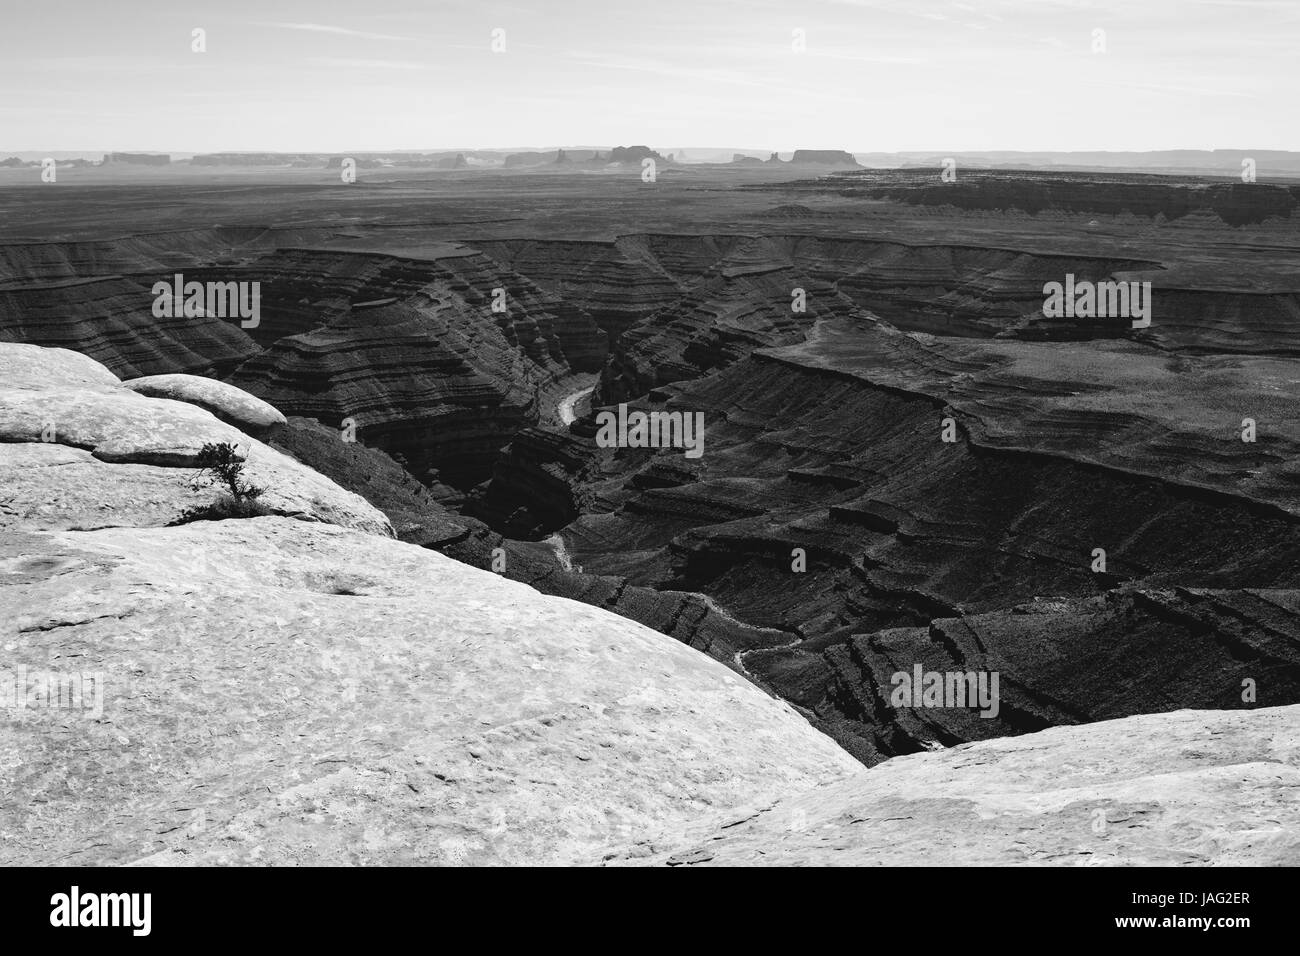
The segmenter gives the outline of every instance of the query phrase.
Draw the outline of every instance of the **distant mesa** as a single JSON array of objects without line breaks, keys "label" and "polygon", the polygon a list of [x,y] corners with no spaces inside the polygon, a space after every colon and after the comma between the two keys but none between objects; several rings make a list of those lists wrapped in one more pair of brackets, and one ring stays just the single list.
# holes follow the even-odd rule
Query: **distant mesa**
[{"label": "distant mesa", "polygon": [[105,154],[104,163],[111,165],[123,164],[134,165],[146,165],[153,166],[168,165],[172,162],[169,154],[130,153],[126,152],[113,152]]},{"label": "distant mesa", "polygon": [[801,150],[794,151],[791,164],[808,164],[857,167],[859,165],[852,154],[841,150]]},{"label": "distant mesa", "polygon": [[[1177,182],[1147,174],[1104,171],[1082,173],[1065,170],[968,169],[957,183],[941,183],[933,165],[888,173],[871,169],[856,169],[833,188],[839,197],[847,194],[838,191],[851,184],[854,196],[931,207],[951,207],[965,212],[1038,215],[1044,213],[1084,217],[1088,228],[1097,229],[1101,216],[1132,216],[1150,220],[1162,217],[1166,222],[1188,218],[1191,222],[1209,215],[1232,227],[1293,218],[1300,207],[1300,185],[1289,183],[1244,183],[1235,181]],[[825,187],[809,180],[806,187],[815,191]]]},{"label": "distant mesa", "polygon": [[766,160],[743,153],[733,153],[730,161],[730,165],[749,166],[776,165],[798,165],[847,168],[861,168],[852,153],[841,150],[824,150],[798,149],[793,152],[791,160],[783,160],[778,152],[771,152]]},{"label": "distant mesa", "polygon": [[586,163],[596,163],[602,160],[600,152],[596,150],[572,149],[559,149],[554,154],[554,163],[559,164]]},{"label": "distant mesa", "polygon": [[556,165],[569,165],[594,162],[600,160],[600,152],[589,149],[556,149],[558,150],[518,152],[507,155],[502,163],[505,168],[521,168]]},{"label": "distant mesa", "polygon": [[657,152],[644,145],[635,145],[624,147],[615,147],[611,150],[608,161],[617,163],[640,164],[644,159],[649,158],[659,162],[668,163],[668,159]]},{"label": "distant mesa", "polygon": [[385,165],[390,165],[375,157],[353,156],[346,157],[341,155],[330,156],[326,164],[326,168],[331,169],[337,169],[341,168],[344,159],[351,159],[357,168],[368,169],[378,168]]},{"label": "distant mesa", "polygon": [[557,151],[534,151],[508,154],[505,158],[503,164],[504,168],[515,168],[544,165],[551,163],[564,161],[564,150]]},{"label": "distant mesa", "polygon": [[[448,170],[501,168],[508,169],[555,166],[571,169],[582,165],[594,169],[607,165],[640,166],[647,158],[666,166],[680,165],[686,161],[686,153],[679,150],[665,155],[643,144],[616,146],[608,150],[563,148],[510,152],[487,150],[428,152],[401,152],[390,154],[358,152],[332,154],[322,153],[225,152],[200,154],[175,161],[183,165],[198,167],[251,167],[340,169],[345,159],[351,159],[357,169],[402,168],[430,168]],[[765,164],[828,168],[857,169],[861,168],[851,153],[841,150],[798,149],[786,161],[774,151],[765,159],[743,153],[731,153],[731,164],[743,166],[757,166]],[[164,166],[174,163],[171,155],[137,152],[104,153],[103,164],[113,166],[135,165]],[[34,165],[31,160],[3,160],[5,167]]]},{"label": "distant mesa", "polygon": [[345,159],[351,159],[358,169],[396,168],[458,168],[499,165],[501,154],[489,152],[479,153],[407,153],[383,154],[356,152],[335,154],[319,153],[218,153],[196,155],[187,162],[193,166],[227,166],[320,169],[339,169]]},{"label": "distant mesa", "polygon": [[[60,158],[55,161],[56,169],[96,167],[100,166],[107,162],[107,157],[102,160],[92,160],[79,157],[75,158]],[[42,159],[26,159],[16,156],[10,156],[0,161],[0,168],[36,168],[42,166]],[[169,157],[163,157],[165,162],[169,162]]]},{"label": "distant mesa", "polygon": [[322,161],[338,169],[344,156],[329,157],[319,154],[258,153],[213,153],[196,155],[189,160],[190,166],[272,166],[279,167],[288,166],[301,168],[321,166]]},{"label": "distant mesa", "polygon": [[734,153],[731,161],[732,165],[760,165],[764,164],[829,166],[853,168],[860,168],[860,165],[851,153],[841,150],[826,150],[796,149],[789,161],[782,160],[777,152],[772,152],[767,160],[762,160],[740,153]]}]

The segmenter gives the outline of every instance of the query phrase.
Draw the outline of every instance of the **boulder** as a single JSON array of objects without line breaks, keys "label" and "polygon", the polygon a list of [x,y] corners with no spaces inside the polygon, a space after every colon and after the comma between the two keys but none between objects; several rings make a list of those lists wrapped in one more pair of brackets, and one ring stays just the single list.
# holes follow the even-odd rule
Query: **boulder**
[{"label": "boulder", "polygon": [[270,428],[286,423],[286,417],[271,405],[237,387],[214,379],[193,375],[178,373],[148,376],[124,382],[127,388],[145,396],[170,399],[191,403],[205,409],[223,421],[258,437],[263,437]]},{"label": "boulder", "polygon": [[19,343],[0,343],[0,387],[7,389],[26,389],[47,391],[56,387],[79,388],[111,388],[120,385],[118,377],[101,363],[83,354],[72,350]]}]

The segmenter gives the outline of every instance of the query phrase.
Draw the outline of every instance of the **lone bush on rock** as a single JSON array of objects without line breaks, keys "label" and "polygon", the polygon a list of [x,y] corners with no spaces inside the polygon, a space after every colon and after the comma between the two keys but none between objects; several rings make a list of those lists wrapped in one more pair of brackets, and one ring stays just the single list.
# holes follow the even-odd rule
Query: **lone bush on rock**
[{"label": "lone bush on rock", "polygon": [[219,484],[224,489],[214,503],[187,509],[172,525],[204,520],[221,520],[229,518],[248,518],[272,514],[269,509],[257,501],[265,490],[243,481],[242,474],[246,460],[231,443],[205,443],[198,456],[199,471],[189,482],[196,491],[199,487]]}]

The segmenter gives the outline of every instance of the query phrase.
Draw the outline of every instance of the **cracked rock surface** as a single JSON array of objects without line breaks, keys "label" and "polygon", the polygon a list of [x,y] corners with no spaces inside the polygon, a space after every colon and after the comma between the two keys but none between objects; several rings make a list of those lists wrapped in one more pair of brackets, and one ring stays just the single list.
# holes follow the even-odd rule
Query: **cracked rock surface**
[{"label": "cracked rock surface", "polygon": [[29,706],[10,713],[0,742],[0,862],[7,864],[555,864],[599,861],[616,847],[757,797],[771,801],[849,775],[860,765],[796,713],[704,655],[631,620],[534,590],[418,547],[334,526],[267,517],[162,528],[8,534],[0,545],[0,644],[8,668],[100,675],[102,710]]},{"label": "cracked rock surface", "polygon": [[1300,859],[1300,806],[1294,796],[1300,781],[1300,705],[1247,713],[1186,710],[1047,730],[1030,735],[964,744],[945,751],[896,757],[863,773],[769,806],[755,800],[749,809],[718,817],[675,847],[642,845],[616,861],[676,865],[1240,865],[1295,865]]},{"label": "cracked rock surface", "polygon": [[[389,519],[359,495],[347,491],[319,473],[224,422],[196,404],[136,394],[100,363],[72,351],[0,342],[0,529],[83,528],[166,525],[191,507],[211,503],[216,493],[210,488],[197,493],[188,486],[204,443],[230,443],[246,457],[245,480],[265,490],[260,502],[275,513],[391,535]],[[240,390],[214,382],[229,394]]]}]

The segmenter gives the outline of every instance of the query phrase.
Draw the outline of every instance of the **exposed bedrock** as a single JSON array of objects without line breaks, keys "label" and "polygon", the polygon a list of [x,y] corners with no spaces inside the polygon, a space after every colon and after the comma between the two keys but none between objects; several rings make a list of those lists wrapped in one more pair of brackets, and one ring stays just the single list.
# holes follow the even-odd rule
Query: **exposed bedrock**
[{"label": "exposed bedrock", "polygon": [[764,353],[770,359],[849,378],[873,387],[927,397],[937,405],[951,406],[980,447],[1051,456],[1157,478],[1185,488],[1229,494],[1263,512],[1278,511],[1300,518],[1300,385],[1290,359],[1265,356],[1184,356],[1161,353],[1135,343],[1115,341],[1063,344],[936,339],[920,334],[902,334],[884,324],[872,326],[837,321],[817,323],[805,342]]},{"label": "exposed bedrock", "polygon": [[649,840],[613,858],[613,862],[690,866],[818,866],[1001,865],[1088,866],[1291,865],[1300,851],[1300,820],[1293,794],[1300,781],[1300,706],[1263,708],[1253,713],[1187,710],[1051,729],[1026,736],[961,745],[944,751],[906,756],[770,806],[754,800],[746,808],[717,814],[709,824],[697,825],[675,847]]},{"label": "exposed bedrock", "polygon": [[[960,209],[993,212],[1017,210],[1032,214],[1059,212],[1072,214],[1129,215],[1170,220],[1210,213],[1231,227],[1259,224],[1272,217],[1290,218],[1300,198],[1300,187],[1259,183],[1204,183],[1190,186],[1184,183],[1134,182],[1123,182],[1123,174],[1056,174],[973,171],[960,174],[955,182],[941,183],[935,171],[917,175],[915,183],[868,187],[862,191],[869,196],[918,205],[935,206],[950,205]],[[841,182],[845,187],[855,182],[850,175]]]},{"label": "exposed bedrock", "polygon": [[[738,237],[716,247],[719,254],[688,286],[679,300],[643,318],[617,341],[605,366],[596,401],[610,404],[643,394],[655,386],[696,377],[731,363],[755,348],[795,341],[816,318],[852,316],[857,309],[882,317],[900,329],[971,338],[1011,337],[1032,340],[1132,339],[1191,354],[1218,352],[1288,356],[1300,353],[1300,293],[1290,289],[1271,292],[1186,287],[1186,276],[1171,284],[1158,261],[1117,257],[1049,254],[965,245],[911,245],[889,241],[796,237]],[[1045,284],[1065,282],[1068,275],[1077,283],[1150,282],[1150,327],[1134,330],[1131,316],[1045,318]],[[792,309],[796,289],[804,290],[803,313]]]},{"label": "exposed bedrock", "polygon": [[169,374],[138,378],[122,383],[130,390],[151,397],[172,399],[196,405],[210,412],[221,420],[259,438],[264,438],[266,432],[275,426],[285,424],[285,416],[267,403],[232,385],[205,377],[180,374]]},{"label": "exposed bedrock", "polygon": [[[268,512],[316,522],[328,522],[385,535],[393,533],[388,518],[363,498],[233,426],[192,401],[148,396],[126,388],[106,367],[79,353],[22,344],[0,344],[0,531],[160,526],[181,520],[188,510],[213,503],[217,490],[194,482],[199,452],[206,443],[234,445],[245,460],[244,480],[264,491],[257,503]],[[238,398],[231,386],[222,386],[223,402]]]},{"label": "exposed bedrock", "polygon": [[670,272],[647,247],[648,239],[638,238],[609,242],[524,239],[474,242],[474,247],[572,306],[580,308],[605,332],[607,346],[612,347],[620,335],[645,316],[676,301],[680,297],[684,285],[691,277]]},{"label": "exposed bedrock", "polygon": [[[543,402],[573,370],[556,317],[507,298],[508,311],[492,313],[492,285],[472,286],[455,273],[430,282],[406,302],[349,309],[319,328],[284,337],[238,370],[231,380],[289,414],[313,418],[361,436],[369,443],[404,457],[415,475],[465,490],[489,476],[496,454],[521,428],[537,422]],[[595,338],[595,328],[587,321],[581,337]]]},{"label": "exposed bedrock", "polygon": [[172,527],[30,532],[0,538],[0,619],[6,623],[7,666],[91,675],[100,713],[44,705],[5,714],[0,744],[0,863],[167,864],[592,864],[623,846],[752,798],[772,801],[854,773],[854,761],[792,711],[712,660],[629,620],[556,598],[393,539],[327,525],[264,517]]},{"label": "exposed bedrock", "polygon": [[858,163],[851,153],[841,150],[813,149],[796,149],[793,154],[790,162],[794,164],[804,164],[857,167]]},{"label": "exposed bedrock", "polygon": [[1045,283],[1063,282],[1069,273],[1079,282],[1104,281],[1117,274],[1148,270],[1158,286],[1159,264],[1154,261],[1083,255],[1054,255],[1007,249],[952,245],[909,245],[891,242],[813,238],[790,239],[791,256],[814,276],[832,285],[836,292],[903,329],[982,338],[1017,331],[1033,323],[1037,335],[1065,338],[1117,337],[1126,334],[1129,322],[1062,319],[1049,323],[1042,316]]},{"label": "exposed bedrock", "polygon": [[[1053,698],[1052,682],[1031,663],[1012,679],[1028,690],[999,720],[960,721],[928,738],[861,704],[879,677],[856,675],[846,662],[860,635],[902,627],[925,629],[937,619],[1000,611],[1044,595],[1079,602],[1120,588],[1300,589],[1300,523],[1259,491],[1285,491],[1286,471],[1271,485],[1241,474],[1267,457],[1294,457],[1289,422],[1266,451],[1242,442],[1230,427],[1217,436],[1171,419],[1178,402],[1145,408],[1123,392],[1071,395],[1070,362],[1054,364],[1063,407],[1048,418],[1027,397],[1014,417],[994,400],[997,375],[981,386],[977,371],[994,356],[961,355],[945,373],[966,383],[950,405],[921,391],[938,371],[888,353],[893,338],[923,349],[913,338],[884,330],[858,347],[879,364],[868,373],[856,368],[857,355],[835,338],[757,354],[723,372],[659,391],[661,400],[643,407],[705,414],[705,455],[693,462],[677,450],[620,449],[599,454],[574,477],[584,514],[561,532],[569,552],[586,573],[623,575],[634,585],[707,593],[740,622],[789,634],[791,650],[742,653],[739,664],[790,701],[816,711],[823,727],[865,761],[916,748],[925,740],[947,742],[1099,717],[1067,701],[1050,708],[1028,702]],[[1223,706],[1234,689],[1202,682],[1192,694],[1152,655],[1128,660],[1136,676],[1106,702],[1108,716],[1186,705]],[[1203,677],[1232,670],[1233,641],[1219,638],[1187,647]],[[1207,359],[1207,368],[1183,368],[1184,387],[1212,404],[1219,370]],[[1281,654],[1288,676],[1273,683],[1277,704],[1300,700],[1293,659]],[[1090,418],[1089,402],[1131,406],[1124,416]],[[1002,367],[1002,386],[1050,398],[1052,389],[1031,390]],[[940,439],[945,415],[963,423],[952,444]],[[1291,615],[1276,625],[1294,645],[1300,625]],[[1096,363],[1095,346],[1079,345],[1079,369]],[[1075,422],[1071,443],[1052,429],[1057,420]],[[1131,380],[1160,384],[1157,364]],[[1123,345],[1152,364],[1169,359]],[[882,386],[866,377],[888,371],[896,380]],[[1006,349],[1028,351],[1054,347],[1007,343]],[[800,549],[809,573],[793,569]]]},{"label": "exposed bedrock", "polygon": [[735,245],[695,283],[677,303],[650,316],[624,334],[609,357],[593,400],[597,404],[612,404],[641,396],[656,386],[701,375],[736,362],[758,347],[797,342],[817,318],[855,314],[854,303],[836,293],[832,284],[816,279],[796,266],[778,240],[748,239]]},{"label": "exposed bedrock", "polygon": [[166,373],[224,374],[260,350],[237,320],[203,316],[156,317],[151,313],[154,298],[150,290],[156,277],[105,276],[100,278],[74,279],[27,284],[21,287],[0,288],[0,341],[74,349],[98,360],[119,375],[129,378]]},{"label": "exposed bedrock", "polygon": [[[826,648],[755,651],[744,656],[747,669],[764,675],[782,696],[810,708],[851,752],[870,764],[895,754],[1035,731],[1047,727],[1185,708],[1228,710],[1300,702],[1300,589],[1142,588],[1081,599],[1044,599],[985,614],[932,620],[926,627],[888,629],[854,637]],[[927,700],[920,690],[909,692],[919,665],[920,673],[953,674],[970,675],[976,681],[958,705],[940,696]],[[802,697],[813,671],[826,680],[824,695],[815,702]],[[994,674],[993,696],[979,698],[980,680],[986,690]]]},{"label": "exposed bedrock", "polygon": [[[181,268],[209,264],[218,259],[247,252],[273,248],[277,242],[290,241],[296,232],[260,225],[249,225],[141,233],[108,239],[77,241],[11,242],[0,244],[0,288],[20,286],[28,282],[51,282],[83,278],[123,275],[139,276],[161,274]],[[65,200],[84,206],[85,199],[74,192]],[[157,190],[145,189],[143,198],[154,199]]]},{"label": "exposed bedrock", "polygon": [[[1149,692],[1223,710],[1174,713],[920,753],[866,772],[792,711],[708,659],[609,611],[644,621],[738,669],[789,656],[783,631],[747,629],[698,595],[657,591],[570,570],[561,542],[551,563],[539,543],[501,541],[472,520],[452,516],[381,451],[339,439],[334,430],[299,418],[270,424],[270,447],[240,434],[194,402],[244,409],[248,398],[195,381],[167,383],[181,401],[134,393],[92,358],[61,350],[4,344],[0,460],[0,620],[8,624],[7,663],[27,674],[76,681],[75,705],[25,707],[0,736],[0,793],[25,799],[0,799],[0,859],[11,864],[70,859],[103,865],[582,863],[763,861],[884,862],[902,846],[922,847],[909,860],[991,862],[1272,862],[1293,856],[1287,788],[1294,789],[1294,722],[1283,708],[1236,714],[1238,686],[1254,685],[1262,706],[1295,691],[1297,663],[1293,633],[1300,592],[1283,589],[1129,588],[1082,600],[1056,599],[828,644],[821,658],[843,700],[813,706],[823,726],[843,709],[877,707],[868,685],[910,660],[935,668],[1000,669],[1002,732],[1021,733],[1036,719],[1063,723],[1124,713],[1132,683],[1146,678]],[[271,517],[160,527],[167,467],[141,460],[189,455],[198,441],[239,440],[263,466],[258,478],[313,499],[296,520]],[[975,738],[971,715],[897,706],[895,751]],[[399,535],[445,553],[504,545],[509,569],[490,575],[389,537],[388,521],[339,485],[362,488],[391,514]],[[53,439],[33,440],[31,397],[61,412]],[[582,608],[502,579],[536,574],[537,587],[594,604]],[[862,756],[870,740],[844,733]],[[308,466],[320,461],[337,483]]]},{"label": "exposed bedrock", "polygon": [[[1006,706],[996,718],[873,711],[886,664],[860,663],[869,639],[928,662],[934,630],[947,636],[972,615],[997,615],[1038,599],[1139,607],[1135,594],[1268,591],[1275,602],[1300,585],[1295,525],[1300,449],[1295,374],[1279,356],[1296,354],[1295,292],[1192,288],[1185,263],[1166,273],[1161,255],[1084,255],[808,236],[668,236],[641,233],[606,243],[500,239],[408,256],[315,248],[312,235],[273,251],[251,238],[190,267],[195,277],[263,282],[263,324],[246,334],[235,323],[123,324],[106,314],[97,347],[130,373],[170,371],[167,362],[220,374],[231,352],[204,365],[197,336],[237,331],[243,348],[263,346],[231,379],[289,414],[319,419],[321,448],[342,449],[345,432],[399,456],[428,486],[397,491],[410,540],[486,568],[502,548],[510,577],[629,616],[703,650],[795,703],[864,760],[986,734],[1174,706],[1227,706],[1208,683],[1182,685],[1155,664],[1106,707],[1082,708],[1059,693],[1048,671],[1006,672]],[[558,399],[604,362],[596,403],[705,413],[705,455],[593,448],[590,417],[563,434],[544,428]],[[1155,285],[1152,327],[1141,331],[1042,320],[1042,283],[1064,279],[1149,278]],[[1227,670],[1223,619],[1210,616],[1211,640],[1189,646],[1204,674]],[[1273,693],[1292,694],[1289,659],[1277,652]],[[939,441],[941,418],[954,418],[958,441]],[[3,282],[0,295],[27,295],[21,279]],[[506,289],[507,311],[492,312],[493,288]],[[1245,418],[1257,424],[1257,441],[1240,441]],[[793,290],[804,289],[807,311],[791,310]],[[7,334],[29,334],[4,312]],[[1093,570],[1095,549],[1105,549],[1105,570]],[[809,573],[791,570],[799,548]]]},{"label": "exposed bedrock", "polygon": [[1151,326],[1139,335],[1164,349],[1199,354],[1203,353],[1272,355],[1293,357],[1300,356],[1300,292],[1253,293],[1234,291],[1162,288],[1157,280],[1153,297]]},{"label": "exposed bedrock", "polygon": [[260,349],[238,318],[199,316],[155,317],[153,287],[157,281],[171,281],[178,271],[189,281],[231,281],[260,277],[242,275],[243,263],[274,248],[278,242],[302,241],[314,232],[252,225],[138,234],[107,240],[0,244],[0,340],[69,348],[89,354],[119,375],[130,378],[165,373],[225,374]]},{"label": "exposed bedrock", "polygon": [[[53,345],[77,345],[125,377],[181,372],[224,376],[262,347],[332,322],[355,305],[387,299],[402,300],[433,286],[479,309],[498,287],[506,291],[510,330],[534,362],[560,361],[573,371],[598,371],[609,355],[601,393],[607,401],[643,394],[651,386],[713,370],[758,345],[780,344],[818,315],[843,314],[854,305],[909,330],[985,338],[1000,335],[1036,339],[1137,338],[1174,351],[1300,355],[1300,292],[1280,275],[1259,289],[1235,288],[1182,267],[1170,273],[1161,257],[1061,254],[953,243],[915,244],[856,237],[628,234],[610,242],[528,239],[411,242],[410,253],[292,244],[340,238],[319,228],[277,229],[243,227],[126,238],[115,243],[43,243],[0,245],[0,339]],[[1135,332],[1127,319],[1043,318],[1043,285],[1069,276],[1079,281],[1151,281],[1152,325]],[[151,286],[180,272],[191,282],[260,282],[261,312],[259,324],[244,329],[237,317],[154,318]],[[791,310],[795,288],[806,290],[806,313]]]},{"label": "exposed bedrock", "polygon": [[579,502],[575,499],[572,476],[590,457],[588,445],[564,433],[540,428],[529,428],[518,432],[496,461],[491,479],[476,498],[465,505],[464,512],[482,519],[504,534],[527,538],[567,524],[579,514]]},{"label": "exposed bedrock", "polygon": [[[81,348],[124,376],[181,372],[224,374],[280,337],[312,330],[346,312],[351,305],[386,299],[404,299],[433,284],[469,303],[482,306],[489,322],[513,314],[510,324],[520,346],[538,361],[556,360],[577,371],[597,371],[608,351],[608,342],[581,308],[471,250],[444,243],[426,256],[302,247],[267,248],[271,240],[315,239],[316,230],[270,232],[250,228],[179,237],[175,249],[152,237],[121,241],[122,249],[108,249],[112,244],[83,243],[0,246],[0,339]],[[153,283],[171,280],[179,272],[187,282],[259,283],[260,311],[257,323],[241,324],[241,317],[200,316],[160,318],[153,316]],[[504,291],[505,313],[490,313],[496,288]]]},{"label": "exposed bedrock", "polygon": [[[579,566],[561,560],[555,541],[520,541],[504,537],[478,519],[448,510],[428,487],[419,482],[381,450],[360,442],[340,442],[338,432],[309,419],[293,418],[274,430],[268,441],[274,447],[361,496],[387,515],[399,539],[437,551],[461,562],[530,585],[545,594],[572,599],[619,614],[705,652],[742,674],[736,656],[739,651],[788,644],[792,636],[782,631],[755,627],[735,620],[701,594],[631,585],[624,576],[585,574]],[[524,436],[551,434],[529,429]]]},{"label": "exposed bedrock", "polygon": [[[1089,569],[1092,548],[1107,547],[1108,563],[1103,582],[1142,578],[1166,568],[1170,574],[1202,577],[1205,584],[1244,577],[1261,586],[1296,575],[1300,543],[1293,516],[1246,497],[1215,493],[1059,456],[975,445],[940,440],[944,403],[758,354],[725,373],[667,390],[669,400],[653,407],[703,413],[707,429],[702,459],[687,461],[680,450],[617,450],[601,457],[601,471],[588,473],[581,492],[592,511],[566,530],[576,559],[590,570],[611,562],[626,567],[629,553],[673,552],[676,577],[718,576],[739,550],[767,551],[785,578],[792,546],[808,545],[810,562],[839,567],[891,593],[910,595],[926,609],[1025,599],[1069,584],[1093,594],[1097,578]],[[1256,452],[1225,434],[1222,454],[1247,460]],[[605,556],[601,541],[621,541],[627,547]],[[783,588],[797,594],[802,579],[795,576]]]},{"label": "exposed bedrock", "polygon": [[395,299],[402,302],[420,293],[453,307],[465,322],[497,324],[509,339],[536,363],[562,366],[567,371],[595,371],[607,352],[590,317],[577,307],[487,257],[465,249],[434,257],[408,257],[385,253],[284,247],[239,267],[219,270],[219,277],[262,282],[262,322],[249,333],[265,348],[284,336],[302,333],[333,322],[355,306]]}]

